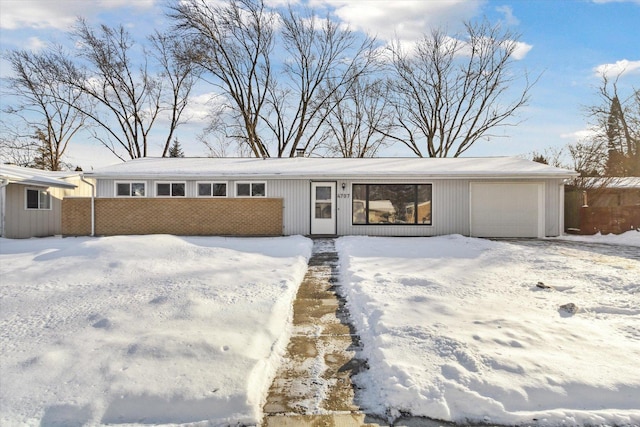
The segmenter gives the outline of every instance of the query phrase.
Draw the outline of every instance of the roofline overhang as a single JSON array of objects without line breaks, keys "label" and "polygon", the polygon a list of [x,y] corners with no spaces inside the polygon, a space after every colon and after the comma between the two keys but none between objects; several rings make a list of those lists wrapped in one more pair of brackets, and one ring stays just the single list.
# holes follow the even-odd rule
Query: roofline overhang
[{"label": "roofline overhang", "polygon": [[222,180],[270,180],[274,179],[291,180],[386,180],[402,180],[431,179],[435,180],[454,179],[458,180],[467,179],[481,179],[485,180],[500,179],[528,180],[535,179],[568,179],[576,177],[577,173],[529,174],[495,173],[477,174],[431,174],[427,173],[415,174],[393,174],[377,175],[355,174],[309,174],[301,175],[279,174],[156,174],[142,173],[120,174],[96,174],[86,173],[84,177],[95,179],[128,180],[134,179],[149,180],[211,180],[215,179]]},{"label": "roofline overhang", "polygon": [[74,189],[78,186],[70,183],[62,182],[53,182],[36,180],[28,179],[17,179],[9,177],[2,177],[8,181],[8,184],[16,184],[35,187],[49,188],[50,187],[68,189]]}]

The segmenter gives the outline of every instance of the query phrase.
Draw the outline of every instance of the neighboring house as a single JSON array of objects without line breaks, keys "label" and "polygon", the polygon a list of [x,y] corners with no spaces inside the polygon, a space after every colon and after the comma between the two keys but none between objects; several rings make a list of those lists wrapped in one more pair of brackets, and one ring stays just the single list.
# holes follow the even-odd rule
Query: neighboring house
[{"label": "neighboring house", "polygon": [[61,234],[61,200],[65,197],[76,195],[90,196],[91,192],[88,185],[82,182],[78,172],[53,172],[9,165],[0,165],[0,236],[10,238],[23,238],[49,236]]},{"label": "neighboring house", "polygon": [[589,186],[586,196],[586,204],[591,207],[604,207],[627,206],[640,206],[640,177],[614,177],[610,178],[594,180]]},{"label": "neighboring house", "polygon": [[608,178],[586,178],[581,184],[581,188],[574,186],[567,186],[566,193],[566,209],[565,224],[570,232],[585,234],[593,234],[599,232],[604,234],[613,233],[620,233],[633,229],[640,230],[640,177],[610,177]]},{"label": "neighboring house", "polygon": [[101,235],[165,233],[183,235],[343,235],[426,236],[456,234],[485,237],[539,237],[560,235],[563,231],[564,181],[577,175],[573,172],[518,158],[313,158],[143,158],[86,173],[96,184],[96,198],[66,198],[63,204],[63,235]]}]

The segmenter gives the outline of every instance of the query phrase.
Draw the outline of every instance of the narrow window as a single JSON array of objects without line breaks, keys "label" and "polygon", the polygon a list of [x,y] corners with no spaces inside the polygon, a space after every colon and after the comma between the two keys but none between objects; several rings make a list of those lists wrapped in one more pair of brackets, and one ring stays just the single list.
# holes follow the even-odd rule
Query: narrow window
[{"label": "narrow window", "polygon": [[212,184],[210,183],[198,183],[198,197],[208,197],[212,196]]},{"label": "narrow window", "polygon": [[144,182],[117,182],[116,185],[116,197],[145,197],[145,190],[146,186]]},{"label": "narrow window", "polygon": [[254,197],[265,197],[266,195],[266,184],[264,183],[252,183],[251,196]]},{"label": "narrow window", "polygon": [[171,185],[168,183],[159,183],[157,184],[156,195],[159,196],[170,196],[171,194]]},{"label": "narrow window", "polygon": [[184,197],[186,193],[185,189],[187,185],[184,183],[156,183],[156,197]]},{"label": "narrow window", "polygon": [[223,182],[201,182],[197,184],[198,190],[198,197],[227,197],[227,184]]},{"label": "narrow window", "polygon": [[241,197],[266,197],[266,182],[237,182],[236,185],[236,196]]},{"label": "narrow window", "polygon": [[237,183],[236,188],[236,192],[237,196],[244,197],[248,197],[252,194],[250,189],[251,185],[248,183]]},{"label": "narrow window", "polygon": [[117,196],[131,196],[131,187],[130,183],[118,183],[116,189],[117,187]]}]

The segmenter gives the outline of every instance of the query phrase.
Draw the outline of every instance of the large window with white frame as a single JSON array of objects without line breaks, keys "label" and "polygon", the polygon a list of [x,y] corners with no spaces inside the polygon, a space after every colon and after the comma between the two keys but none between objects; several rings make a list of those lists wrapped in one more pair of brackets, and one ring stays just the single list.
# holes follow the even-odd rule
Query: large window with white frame
[{"label": "large window with white frame", "polygon": [[51,210],[51,196],[49,192],[43,189],[35,189],[27,188],[25,191],[25,209],[30,210]]},{"label": "large window with white frame", "polygon": [[186,197],[186,182],[156,182],[156,197]]},{"label": "large window with white frame", "polygon": [[198,197],[227,197],[227,182],[197,182],[197,193]]},{"label": "large window with white frame", "polygon": [[146,191],[146,182],[116,182],[116,197],[145,197]]},{"label": "large window with white frame", "polygon": [[236,182],[236,197],[266,197],[266,182]]}]

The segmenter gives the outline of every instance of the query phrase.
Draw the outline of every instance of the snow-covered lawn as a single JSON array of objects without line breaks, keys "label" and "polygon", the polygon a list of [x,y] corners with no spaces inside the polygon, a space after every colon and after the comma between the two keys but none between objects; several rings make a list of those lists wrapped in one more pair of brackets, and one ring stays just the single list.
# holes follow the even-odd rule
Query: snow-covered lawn
[{"label": "snow-covered lawn", "polygon": [[210,425],[229,423],[255,423],[260,420],[262,403],[289,337],[292,302],[305,272],[312,242],[302,237],[252,239],[186,238],[167,236],[124,236],[101,238],[54,238],[19,240],[0,239],[0,425],[5,427],[26,425],[67,426],[132,423],[185,423],[212,420]]},{"label": "snow-covered lawn", "polygon": [[[311,241],[301,237],[252,239],[158,236],[124,236],[103,238],[0,240],[0,426],[26,425],[175,424],[216,425],[259,422],[263,400],[289,336],[292,302],[311,253]],[[469,420],[493,423],[551,425],[597,424],[640,425],[640,262],[634,255],[640,251],[640,233],[629,232],[622,236],[578,237],[567,246],[552,241],[498,242],[454,236],[431,238],[385,238],[345,237],[338,240],[344,291],[370,367],[355,378],[364,389],[361,402],[367,410],[393,418],[405,413],[462,422]],[[616,257],[616,249],[600,250],[592,244],[605,241],[629,246]],[[559,308],[568,302],[577,306],[575,314]]]},{"label": "snow-covered lawn", "polygon": [[[640,425],[640,261],[627,253],[618,257],[573,245],[500,242],[454,236],[431,238],[389,238],[343,237],[338,242],[344,290],[355,326],[361,336],[370,369],[355,376],[356,383],[364,387],[361,404],[369,411],[393,418],[405,413],[447,420],[530,425]],[[627,245],[640,246],[640,233],[632,232],[617,238]],[[559,307],[572,302],[579,309],[574,314]],[[536,286],[540,283],[551,287],[546,289]]]}]

